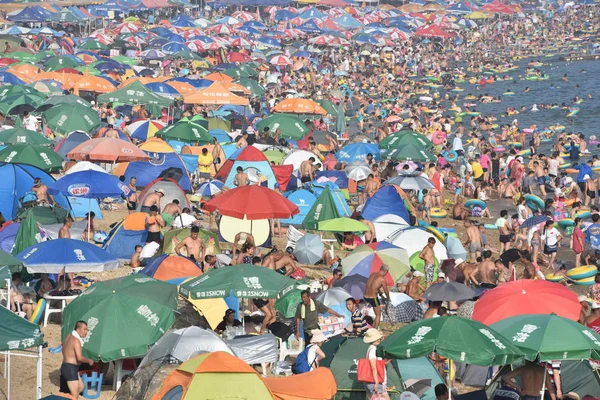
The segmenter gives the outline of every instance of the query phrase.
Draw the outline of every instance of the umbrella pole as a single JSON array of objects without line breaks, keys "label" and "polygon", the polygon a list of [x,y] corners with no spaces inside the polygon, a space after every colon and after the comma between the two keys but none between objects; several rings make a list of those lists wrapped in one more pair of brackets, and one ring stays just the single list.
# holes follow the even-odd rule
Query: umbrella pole
[{"label": "umbrella pole", "polygon": [[91,221],[91,198],[89,198],[88,201],[88,216],[87,227],[86,240],[88,243],[90,242],[89,237],[90,233]]},{"label": "umbrella pole", "polygon": [[448,359],[448,375],[447,379],[448,383],[448,400],[452,400],[452,360]]},{"label": "umbrella pole", "polygon": [[11,376],[10,378],[11,362],[11,352],[7,350],[6,355],[6,370],[7,390],[7,400],[10,400],[11,396],[10,397],[11,390],[11,386],[10,382]]},{"label": "umbrella pole", "polygon": [[38,346],[38,353],[36,369],[37,369],[36,374],[37,384],[36,395],[36,399],[41,399],[42,397],[42,378],[43,364],[42,360],[43,356],[43,348],[42,346]]}]

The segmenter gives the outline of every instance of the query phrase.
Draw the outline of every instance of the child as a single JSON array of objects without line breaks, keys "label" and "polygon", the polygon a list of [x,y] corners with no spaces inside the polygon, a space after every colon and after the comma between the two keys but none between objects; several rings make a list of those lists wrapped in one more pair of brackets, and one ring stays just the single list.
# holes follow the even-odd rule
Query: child
[{"label": "child", "polygon": [[432,199],[431,194],[427,191],[429,190],[424,189],[423,192],[423,203],[421,206],[422,215],[422,219],[428,222],[429,223],[431,223],[430,212],[430,211],[432,204]]},{"label": "child", "polygon": [[142,266],[141,262],[140,261],[140,256],[143,247],[141,245],[137,245],[136,244],[135,249],[130,261],[130,266],[132,269],[135,268],[141,268]]}]

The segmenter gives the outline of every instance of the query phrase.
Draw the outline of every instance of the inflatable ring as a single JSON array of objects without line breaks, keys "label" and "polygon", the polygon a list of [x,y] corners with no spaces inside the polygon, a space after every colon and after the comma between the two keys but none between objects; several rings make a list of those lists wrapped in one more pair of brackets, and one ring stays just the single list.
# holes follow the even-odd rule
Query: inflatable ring
[{"label": "inflatable ring", "polygon": [[487,204],[483,201],[478,199],[471,199],[467,201],[464,204],[465,207],[471,209],[476,206],[482,209],[483,210],[487,208]]},{"label": "inflatable ring", "polygon": [[442,232],[434,226],[431,225],[426,228],[426,231],[434,235],[441,243],[445,243],[446,238]]},{"label": "inflatable ring", "polygon": [[595,173],[596,172],[600,171],[600,165],[596,166],[593,166],[592,169]]},{"label": "inflatable ring", "polygon": [[516,154],[519,156],[527,156],[531,155],[531,149],[525,149],[520,151]]},{"label": "inflatable ring", "polygon": [[496,230],[499,228],[494,224],[484,224],[484,228],[490,230]]},{"label": "inflatable ring", "polygon": [[568,174],[577,174],[578,172],[578,170],[570,168],[565,168],[564,171]]},{"label": "inflatable ring", "polygon": [[448,215],[448,211],[441,208],[431,208],[430,213],[430,217],[433,218],[444,218]]},{"label": "inflatable ring", "polygon": [[512,147],[521,148],[523,146],[522,143],[518,142],[509,142],[506,144]]},{"label": "inflatable ring", "polygon": [[564,279],[564,276],[557,276],[553,274],[555,273],[550,273],[545,275],[545,279],[548,281],[553,282],[559,282]]},{"label": "inflatable ring", "polygon": [[581,211],[576,213],[575,216],[577,218],[586,219],[591,218],[592,215],[590,210],[583,210]]},{"label": "inflatable ring", "polygon": [[564,229],[565,228],[571,227],[574,226],[574,220],[570,218],[565,218],[558,221],[558,226]]},{"label": "inflatable ring", "polygon": [[545,206],[545,204],[543,200],[537,196],[529,194],[524,196],[526,197],[525,198],[527,206],[531,208],[532,210],[536,211],[540,211],[544,210]]},{"label": "inflatable ring", "polygon": [[593,285],[595,282],[595,277],[589,277],[583,279],[575,280],[575,284],[578,285]]},{"label": "inflatable ring", "polygon": [[431,225],[425,221],[420,219],[419,221],[418,219],[418,226],[424,228],[426,228]]},{"label": "inflatable ring", "polygon": [[497,153],[502,153],[506,151],[506,148],[501,146],[493,148],[493,151]]},{"label": "inflatable ring", "polygon": [[567,271],[566,276],[575,280],[579,280],[587,278],[593,278],[598,272],[597,266],[592,265],[586,265],[571,269]]},{"label": "inflatable ring", "polygon": [[559,167],[559,169],[562,169],[560,170],[565,169],[571,167],[571,163],[563,163],[565,164],[561,164]]},{"label": "inflatable ring", "polygon": [[420,96],[419,99],[419,101],[425,102],[429,102],[433,101],[433,98],[428,96]]},{"label": "inflatable ring", "polygon": [[33,312],[30,318],[29,317],[29,321],[35,324],[39,324],[41,320],[44,313],[46,307],[47,301],[46,299],[42,298],[37,303],[36,307]]},{"label": "inflatable ring", "polygon": [[445,157],[446,161],[451,163],[452,162],[456,161],[458,157],[458,153],[457,152],[452,150],[453,151],[446,152],[444,155],[444,159]]},{"label": "inflatable ring", "polygon": [[444,143],[445,139],[445,135],[440,131],[435,131],[432,136],[432,143],[435,145],[440,145]]}]

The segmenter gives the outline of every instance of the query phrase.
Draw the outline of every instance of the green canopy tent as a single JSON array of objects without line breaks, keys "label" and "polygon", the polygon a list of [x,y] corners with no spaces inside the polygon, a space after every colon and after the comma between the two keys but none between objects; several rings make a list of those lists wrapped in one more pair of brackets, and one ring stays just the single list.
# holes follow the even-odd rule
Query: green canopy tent
[{"label": "green canopy tent", "polygon": [[44,70],[50,72],[60,70],[66,68],[71,68],[73,69],[81,65],[83,65],[73,59],[68,57],[62,56],[54,56],[47,59],[44,64],[43,67]]},{"label": "green canopy tent", "polygon": [[[79,46],[79,49],[90,50],[92,51],[109,50],[108,46],[96,40],[87,40]],[[113,57],[112,59],[118,62],[119,62],[119,60],[115,60]]]},{"label": "green canopy tent", "polygon": [[0,89],[0,98],[4,99],[12,96],[21,95],[27,95],[36,96],[41,98],[45,95],[38,90],[30,86],[18,85],[11,85],[9,86],[2,86]]},{"label": "green canopy tent", "polygon": [[188,120],[186,121],[180,121],[173,125],[169,125],[161,129],[155,133],[155,136],[167,140],[175,140],[190,144],[203,145],[212,143],[215,141],[205,128],[198,124]]},{"label": "green canopy tent", "polygon": [[0,161],[8,163],[17,163],[31,165],[36,167],[46,172],[57,171],[61,169],[63,160],[62,156],[47,147],[29,144],[17,144],[15,145],[11,145],[0,151]]},{"label": "green canopy tent", "polygon": [[267,126],[272,136],[278,128],[281,132],[280,137],[288,139],[298,140],[304,138],[310,131],[306,126],[306,124],[299,118],[293,115],[285,114],[274,114],[260,121],[256,126],[257,130],[262,133]]},{"label": "green canopy tent", "polygon": [[[0,307],[0,342],[0,352],[4,352],[6,359],[7,400],[10,400],[11,387],[10,382],[11,358],[15,356],[20,357],[37,358],[36,375],[36,391],[35,398],[41,398],[42,394],[42,348],[44,336],[37,324],[34,324],[15,314],[6,308]],[[24,393],[28,388],[19,388],[19,398],[32,397]]]},{"label": "green canopy tent", "polygon": [[162,107],[169,107],[172,103],[172,101],[164,97],[158,96],[140,82],[136,81],[128,85],[110,93],[100,95],[97,99],[98,103],[113,103],[129,104],[152,105],[156,105]]},{"label": "green canopy tent", "polygon": [[320,222],[339,218],[340,216],[329,187],[325,187],[323,191],[312,206],[302,223],[303,228],[308,229],[317,230]]},{"label": "green canopy tent", "polygon": [[[59,12],[52,15],[48,18],[48,21],[58,23],[68,23],[75,24],[84,22],[84,20],[77,16],[67,9],[64,9]],[[108,50],[108,47],[99,49],[98,50]],[[89,48],[88,50],[96,50],[96,49]]]}]

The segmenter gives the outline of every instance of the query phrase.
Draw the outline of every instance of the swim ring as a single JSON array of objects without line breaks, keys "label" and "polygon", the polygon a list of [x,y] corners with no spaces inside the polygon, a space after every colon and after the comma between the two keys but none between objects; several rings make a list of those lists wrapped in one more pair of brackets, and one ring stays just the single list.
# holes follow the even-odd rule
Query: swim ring
[{"label": "swim ring", "polygon": [[441,208],[431,208],[430,213],[430,217],[433,218],[444,218],[448,215],[448,211]]},{"label": "swim ring", "polygon": [[447,162],[452,162],[456,161],[458,157],[458,153],[457,152],[452,150],[452,151],[447,152],[444,154],[444,158],[445,158]]},{"label": "swim ring", "polygon": [[46,299],[42,298],[37,303],[36,307],[33,312],[30,318],[29,317],[29,321],[35,324],[39,324],[44,313],[46,307],[47,301]]},{"label": "swim ring", "polygon": [[561,164],[559,167],[559,169],[565,169],[571,167],[571,163],[563,163],[565,164]]},{"label": "swim ring", "polygon": [[585,278],[583,279],[575,280],[575,284],[578,285],[593,285],[595,282],[595,277],[593,276],[591,277]]},{"label": "swim ring", "polygon": [[429,102],[433,101],[433,98],[429,96],[420,96],[418,101]]},{"label": "swim ring", "polygon": [[531,208],[531,209],[535,211],[539,211],[543,210],[545,205],[543,200],[537,196],[536,195],[528,194],[529,195],[525,195],[525,198],[527,206]]},{"label": "swim ring", "polygon": [[471,209],[474,207],[478,207],[482,209],[483,211],[486,207],[487,209],[487,205],[484,201],[477,199],[471,199],[467,201],[464,204],[465,207]]},{"label": "swim ring", "polygon": [[509,142],[506,144],[512,147],[517,147],[519,148],[523,146],[522,143],[518,142]]},{"label": "swim ring", "polygon": [[565,218],[558,221],[558,226],[564,229],[565,228],[569,227],[574,226],[574,220],[570,218]]},{"label": "swim ring", "polygon": [[484,224],[484,228],[490,230],[496,230],[499,228],[494,224]]},{"label": "swim ring", "polygon": [[432,234],[439,240],[443,243],[444,243],[446,238],[442,232],[434,226],[431,225],[427,227],[426,230]]},{"label": "swim ring", "polygon": [[418,226],[421,227],[426,228],[431,225],[430,224],[423,220],[419,219],[418,222]]},{"label": "swim ring", "polygon": [[507,148],[501,146],[493,148],[493,151],[497,153],[501,153],[506,151],[506,149]]},{"label": "swim ring", "polygon": [[545,275],[545,279],[548,281],[553,282],[560,282],[560,281],[565,278],[562,276],[557,276],[552,273],[550,273]]},{"label": "swim ring", "polygon": [[516,154],[519,156],[527,156],[531,155],[531,149],[525,149],[520,151]]},{"label": "swim ring", "polygon": [[591,218],[592,215],[590,210],[584,210],[577,212],[575,215],[575,217],[583,219],[586,219]]},{"label": "swim ring", "polygon": [[432,136],[432,143],[435,145],[442,145],[445,140],[445,136],[443,132],[441,131],[435,131]]},{"label": "swim ring", "polygon": [[571,269],[565,274],[570,278],[577,280],[593,277],[598,273],[597,267],[593,265],[586,265]]}]

